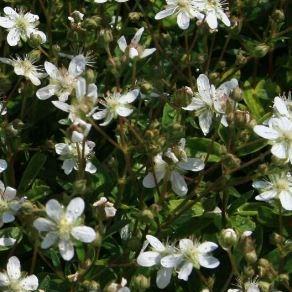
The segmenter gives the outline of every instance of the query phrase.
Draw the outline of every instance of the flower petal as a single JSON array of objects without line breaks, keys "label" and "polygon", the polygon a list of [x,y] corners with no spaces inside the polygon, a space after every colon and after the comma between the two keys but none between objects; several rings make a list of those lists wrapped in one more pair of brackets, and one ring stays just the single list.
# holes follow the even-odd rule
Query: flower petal
[{"label": "flower petal", "polygon": [[14,23],[10,18],[6,17],[0,17],[0,26],[4,28],[8,28],[8,29],[13,27],[14,25]]},{"label": "flower petal", "polygon": [[9,280],[8,276],[4,273],[1,273],[0,271],[0,286],[8,286],[9,284]]},{"label": "flower petal", "polygon": [[131,41],[131,43],[138,44],[144,31],[144,27],[143,27],[139,29],[138,30],[135,34]]},{"label": "flower petal", "polygon": [[151,235],[146,235],[146,238],[151,246],[156,250],[154,251],[162,252],[166,249],[165,248],[161,241],[157,238]]},{"label": "flower petal", "polygon": [[155,19],[158,20],[162,19],[169,16],[173,14],[176,8],[175,7],[171,7],[161,11],[155,15]]},{"label": "flower petal", "polygon": [[275,140],[279,137],[279,133],[276,131],[268,127],[260,125],[258,125],[253,128],[253,129],[256,134],[266,139],[271,140]]},{"label": "flower petal", "polygon": [[137,259],[138,266],[139,265],[145,267],[150,267],[160,263],[160,258],[161,258],[159,253],[154,251],[148,251],[140,253]]},{"label": "flower petal", "polygon": [[282,207],[286,210],[291,211],[292,211],[292,193],[289,191],[283,191],[279,194],[279,198],[281,202]]},{"label": "flower petal", "polygon": [[211,29],[216,29],[218,26],[217,16],[216,15],[215,10],[211,10],[211,12],[210,10],[206,16],[206,21]]},{"label": "flower petal", "polygon": [[61,218],[63,212],[63,208],[62,207],[58,201],[54,199],[50,199],[46,204],[46,212],[48,216],[56,222],[59,222]]},{"label": "flower petal", "polygon": [[176,194],[180,196],[184,196],[186,195],[188,191],[188,187],[187,186],[184,178],[182,175],[175,171],[172,171],[171,174],[170,178],[172,189]]},{"label": "flower petal", "polygon": [[198,258],[200,265],[206,268],[210,268],[210,269],[218,267],[220,263],[218,259],[212,256],[200,255],[199,254]]},{"label": "flower petal", "polygon": [[215,243],[213,242],[207,241],[205,242],[204,242],[198,246],[198,251],[202,253],[208,253],[213,251],[218,248],[218,245]]},{"label": "flower petal", "polygon": [[156,283],[158,288],[163,289],[167,287],[170,282],[172,274],[172,268],[162,268],[157,272]]},{"label": "flower petal", "polygon": [[66,217],[74,222],[75,220],[83,214],[85,206],[84,200],[82,198],[78,197],[76,197],[71,200],[66,209]]},{"label": "flower petal", "polygon": [[182,260],[183,259],[183,255],[179,254],[171,254],[162,258],[160,262],[163,267],[168,268],[173,268],[177,266]]},{"label": "flower petal", "polygon": [[124,36],[121,36],[118,40],[117,42],[119,47],[122,52],[125,52],[127,47],[127,42]]},{"label": "flower petal", "polygon": [[77,226],[72,229],[71,233],[74,238],[80,241],[87,243],[93,242],[95,240],[96,236],[96,232],[92,228],[85,226]]},{"label": "flower petal", "polygon": [[41,244],[41,248],[43,249],[47,249],[51,247],[53,245],[54,245],[58,238],[58,234],[55,232],[50,232],[48,233],[47,233],[43,240]]},{"label": "flower petal", "polygon": [[177,19],[177,23],[180,28],[184,30],[188,28],[190,23],[190,19],[186,12],[180,12],[179,14],[178,12]]},{"label": "flower petal", "polygon": [[193,171],[199,171],[203,169],[204,168],[204,164],[203,160],[196,158],[188,158],[186,162],[182,161],[178,163],[178,165],[181,169]]},{"label": "flower petal", "polygon": [[7,200],[7,201],[11,201],[12,200],[16,197],[16,193],[17,193],[16,189],[13,188],[8,186],[8,188],[7,186],[4,192],[3,197],[3,198]]},{"label": "flower petal", "polygon": [[65,261],[70,261],[74,256],[74,248],[72,243],[68,241],[62,240],[61,240],[58,245],[60,253],[62,257]]},{"label": "flower petal", "polygon": [[119,105],[116,109],[116,113],[120,116],[125,117],[130,116],[133,111],[133,109],[126,107],[128,106]]},{"label": "flower petal", "polygon": [[283,143],[276,143],[278,144],[274,144],[271,149],[272,154],[280,159],[286,159],[287,157],[287,152],[286,145]]},{"label": "flower petal", "polygon": [[17,257],[13,256],[14,257],[10,257],[7,264],[7,273],[10,279],[14,280],[18,280],[21,276],[21,268],[19,259]]},{"label": "flower petal", "polygon": [[139,89],[134,89],[136,90],[133,90],[123,95],[119,98],[119,102],[124,104],[128,103],[129,104],[135,101],[137,98],[140,92]]},{"label": "flower petal", "polygon": [[20,281],[20,286],[26,291],[35,291],[38,287],[39,284],[38,279],[35,275],[31,275],[24,278],[24,279]]},{"label": "flower petal", "polygon": [[75,165],[75,163],[74,159],[68,159],[64,160],[64,161],[62,165],[62,169],[63,169],[65,174],[68,175],[71,173]]},{"label": "flower petal", "polygon": [[149,49],[144,49],[142,53],[141,53],[139,57],[142,59],[147,57],[152,54],[156,51],[156,48],[147,48]]},{"label": "flower petal", "polygon": [[45,218],[40,218],[42,217],[38,218],[33,222],[33,226],[40,232],[47,232],[53,230],[55,228],[55,224],[51,221]]},{"label": "flower petal", "polygon": [[178,273],[178,279],[185,280],[183,281],[188,281],[188,278],[191,273],[193,269],[193,267],[192,263],[188,262],[185,262],[179,270]]},{"label": "flower petal", "polygon": [[7,36],[7,41],[10,46],[16,46],[18,43],[20,39],[20,34],[18,30],[14,28],[10,30]]},{"label": "flower petal", "polygon": [[40,100],[45,100],[56,94],[57,90],[58,90],[58,86],[56,85],[49,85],[47,86],[46,86],[37,90],[36,95]]},{"label": "flower petal", "polygon": [[84,72],[86,65],[86,61],[85,57],[81,54],[76,56],[71,60],[71,61],[69,65],[68,72],[75,77],[79,76],[80,75]]}]

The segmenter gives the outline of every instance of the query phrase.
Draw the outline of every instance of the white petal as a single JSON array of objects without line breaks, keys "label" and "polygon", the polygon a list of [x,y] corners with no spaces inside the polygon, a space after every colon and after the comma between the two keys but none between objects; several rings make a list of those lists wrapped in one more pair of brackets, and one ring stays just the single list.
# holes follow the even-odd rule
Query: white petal
[{"label": "white petal", "polygon": [[65,261],[70,261],[74,256],[74,248],[72,243],[68,241],[62,240],[61,240],[58,245],[60,253],[62,257]]},{"label": "white petal", "polygon": [[70,152],[70,150],[68,144],[62,143],[59,143],[55,144],[55,149],[56,153],[63,156],[69,154]]},{"label": "white petal", "polygon": [[163,289],[167,287],[170,282],[172,274],[172,269],[165,268],[161,268],[157,273],[156,282],[158,288]]},{"label": "white petal", "polygon": [[182,265],[182,266],[179,270],[178,275],[178,279],[185,280],[183,281],[188,281],[188,278],[192,271],[193,267],[192,263],[188,262],[187,262]]},{"label": "white petal", "polygon": [[280,114],[285,116],[289,117],[289,114],[286,103],[285,102],[283,99],[277,96],[277,97],[274,98],[274,106]]},{"label": "white petal", "polygon": [[218,13],[219,19],[221,19],[224,24],[228,27],[230,27],[231,24],[229,19],[225,13],[221,10],[220,10],[216,13]]},{"label": "white petal", "polygon": [[96,237],[96,233],[95,233],[94,229],[91,228],[86,226],[77,226],[72,229],[71,233],[74,238],[80,241],[87,243],[93,242],[94,241]]},{"label": "white petal", "polygon": [[38,287],[39,284],[38,279],[35,275],[31,275],[26,277],[22,280],[21,279],[20,286],[27,291],[35,291]]},{"label": "white petal", "polygon": [[8,276],[5,274],[0,272],[0,286],[8,286],[10,281],[9,280]]},{"label": "white petal", "polygon": [[79,76],[80,75],[84,72],[86,65],[86,60],[84,56],[82,55],[76,55],[71,61],[69,65],[69,67],[68,72],[75,77]]},{"label": "white petal", "polygon": [[199,119],[199,124],[202,131],[204,135],[207,135],[209,133],[210,129],[210,128],[212,124],[213,113],[211,111],[207,110],[206,110],[200,114]]},{"label": "white petal", "polygon": [[47,233],[43,240],[41,244],[41,248],[43,249],[47,249],[51,247],[51,246],[55,244],[58,238],[58,234],[54,232],[50,232],[48,233]]},{"label": "white petal", "polygon": [[45,60],[44,67],[48,75],[53,79],[57,79],[59,75],[60,75],[59,70],[53,63],[46,61]]},{"label": "white petal", "polygon": [[258,125],[253,128],[253,129],[256,134],[266,139],[270,140],[274,140],[278,138],[279,137],[279,133],[276,131],[268,127],[260,125]]},{"label": "white petal", "polygon": [[202,74],[201,73],[197,79],[197,83],[198,91],[201,97],[205,103],[206,103],[210,105],[212,102],[210,94],[211,87],[209,81],[208,77],[206,75]]},{"label": "white petal", "polygon": [[147,49],[143,50],[144,51],[140,54],[139,58],[140,57],[141,59],[147,57],[152,54],[156,51],[156,48],[151,48]]},{"label": "white petal", "polygon": [[93,119],[98,120],[104,119],[106,116],[108,112],[108,110],[104,109],[105,110],[101,110],[97,112],[92,115]]},{"label": "white petal", "polygon": [[[13,238],[9,237],[1,237],[0,240],[0,246],[8,247],[14,245],[14,243],[17,241]],[[0,287],[1,285],[1,278],[0,280]]]},{"label": "white petal", "polygon": [[11,201],[12,200],[16,197],[16,193],[17,193],[16,189],[13,188],[8,186],[8,188],[7,186],[4,192],[3,197],[3,198],[7,200],[7,201]]},{"label": "white petal", "polygon": [[121,36],[117,42],[119,47],[123,53],[124,51],[125,53],[125,51],[127,47],[127,42],[124,36]]},{"label": "white petal", "polygon": [[41,88],[38,90],[37,89],[36,96],[41,100],[45,100],[56,94],[57,90],[58,90],[58,86],[56,85],[48,85],[48,86]]},{"label": "white petal", "polygon": [[64,102],[58,101],[52,101],[52,104],[59,109],[65,112],[69,112],[71,107],[70,105]]},{"label": "white petal", "polygon": [[271,149],[272,154],[281,159],[286,159],[287,157],[287,150],[284,143],[278,143],[274,145],[273,145]]},{"label": "white petal", "polygon": [[257,181],[253,182],[252,186],[257,189],[263,189],[271,187],[271,183],[267,181]]},{"label": "white petal", "polygon": [[94,164],[90,161],[87,161],[86,164],[85,171],[92,174],[96,173],[97,169]]},{"label": "white petal", "polygon": [[84,139],[84,134],[76,131],[74,131],[72,132],[71,141],[74,143],[78,143],[83,141]]},{"label": "white petal", "polygon": [[136,48],[131,47],[129,51],[129,57],[132,59],[138,56],[139,54]]},{"label": "white petal", "polygon": [[30,81],[31,81],[33,85],[38,86],[42,83],[41,82],[39,78],[39,77],[32,73],[31,73],[26,76]]},{"label": "white petal", "polygon": [[188,191],[188,187],[187,186],[184,178],[182,175],[175,171],[172,171],[171,174],[170,178],[172,189],[176,194],[180,196],[184,196],[186,195]]},{"label": "white petal", "polygon": [[63,169],[65,174],[68,175],[71,173],[75,165],[75,163],[74,159],[68,159],[64,160],[64,161],[62,165],[62,169]]},{"label": "white petal", "polygon": [[7,36],[7,41],[10,46],[16,46],[18,43],[20,39],[20,34],[18,30],[14,28],[10,30]]},{"label": "white petal", "polygon": [[219,260],[212,256],[200,255],[199,254],[198,258],[200,265],[206,268],[210,268],[210,269],[218,267],[220,263]]},{"label": "white petal", "polygon": [[21,276],[21,268],[19,259],[17,257],[13,256],[14,257],[10,257],[7,264],[7,273],[10,279],[14,280],[18,280]]},{"label": "white petal", "polygon": [[8,28],[8,29],[13,27],[14,26],[14,22],[10,19],[7,17],[0,17],[0,26],[4,28]]},{"label": "white petal", "polygon": [[205,242],[204,242],[198,246],[198,248],[199,252],[204,253],[208,253],[213,251],[218,248],[218,245],[217,244],[212,242],[207,241]]},{"label": "white petal", "polygon": [[206,17],[206,20],[208,24],[211,29],[216,29],[218,26],[217,17],[215,11],[216,10],[212,10],[210,11],[209,11]]},{"label": "white petal", "polygon": [[34,30],[33,35],[35,36],[39,36],[41,38],[41,42],[44,43],[46,42],[47,38],[45,34],[46,33],[41,32],[43,31]]},{"label": "white petal", "polygon": [[40,232],[47,232],[53,230],[55,228],[55,224],[51,221],[45,218],[38,218],[33,222],[33,226]]},{"label": "white petal", "polygon": [[93,103],[95,103],[97,99],[98,95],[98,93],[97,86],[94,84],[92,83],[88,85],[87,92],[87,96],[92,98]]},{"label": "white petal", "polygon": [[163,267],[168,268],[173,268],[177,266],[182,260],[182,257],[184,257],[180,254],[170,254],[172,255],[168,255],[162,258],[160,262]]},{"label": "white petal", "polygon": [[180,161],[178,164],[179,167],[185,170],[195,171],[199,171],[203,169],[204,168],[204,164],[203,160],[196,158],[188,158],[186,162]]},{"label": "white petal", "polygon": [[292,211],[292,193],[289,191],[282,191],[279,196],[279,198],[281,202],[282,206],[285,210]]},{"label": "white petal", "polygon": [[29,12],[27,12],[24,16],[24,17],[28,22],[32,22],[32,23],[37,21],[38,19],[39,21],[39,16],[31,13]]},{"label": "white petal", "polygon": [[177,19],[177,23],[180,28],[184,30],[188,28],[190,23],[190,19],[186,12],[180,12],[179,14],[178,12]]},{"label": "white petal", "polygon": [[136,90],[133,90],[123,95],[119,98],[119,102],[124,104],[125,103],[129,103],[127,104],[134,102],[137,98],[140,92],[139,89],[134,89]]},{"label": "white petal", "polygon": [[261,193],[257,196],[255,198],[256,200],[263,201],[268,201],[275,198],[277,194],[278,193],[274,190],[269,190],[271,191],[266,191]]},{"label": "white petal", "polygon": [[179,247],[182,252],[186,252],[194,247],[193,241],[189,239],[181,239],[179,242]]},{"label": "white petal", "polygon": [[138,266],[139,265],[145,267],[150,267],[160,263],[160,255],[158,252],[150,251],[146,251],[148,252],[144,252],[140,253],[137,259]]},{"label": "white petal", "polygon": [[155,19],[158,20],[162,19],[169,16],[173,14],[175,10],[175,7],[171,7],[161,11],[155,15]]},{"label": "white petal", "polygon": [[206,107],[206,104],[202,99],[198,98],[193,98],[191,102],[188,106],[184,107],[182,107],[182,109],[190,111],[193,111],[198,110],[202,108]]},{"label": "white petal", "polygon": [[48,216],[56,222],[59,222],[61,218],[63,212],[63,208],[62,207],[58,201],[54,199],[50,199],[46,204],[46,212]]},{"label": "white petal", "polygon": [[79,78],[76,84],[76,97],[79,99],[85,96],[86,94],[86,80],[83,78]]},{"label": "white petal", "polygon": [[18,15],[18,14],[13,8],[9,7],[4,7],[3,11],[4,11],[5,14],[10,16],[13,17],[17,17]]},{"label": "white petal", "polygon": [[68,205],[66,211],[66,216],[69,220],[69,218],[73,221],[74,221],[83,214],[85,206],[84,200],[82,198],[78,197],[74,198],[73,198]]},{"label": "white petal", "polygon": [[116,109],[116,113],[120,116],[125,117],[130,116],[133,111],[133,109],[127,107],[122,105],[119,105]]},{"label": "white petal", "polygon": [[148,173],[144,178],[142,183],[144,187],[148,188],[152,188],[156,187],[156,185],[155,180],[156,177],[157,185],[163,179],[165,175],[165,171],[161,170],[163,171],[156,171],[155,173],[155,177],[154,179],[153,173]]},{"label": "white petal", "polygon": [[5,212],[2,216],[2,219],[4,223],[9,223],[14,221],[15,219],[15,218],[13,214],[9,212]]},{"label": "white petal", "polygon": [[146,238],[150,244],[155,250],[155,251],[162,252],[166,249],[165,248],[163,244],[162,244],[160,240],[155,237],[151,235],[146,235]]},{"label": "white petal", "polygon": [[131,43],[138,44],[144,31],[144,27],[143,27],[139,29],[138,30],[135,34],[131,41]]}]

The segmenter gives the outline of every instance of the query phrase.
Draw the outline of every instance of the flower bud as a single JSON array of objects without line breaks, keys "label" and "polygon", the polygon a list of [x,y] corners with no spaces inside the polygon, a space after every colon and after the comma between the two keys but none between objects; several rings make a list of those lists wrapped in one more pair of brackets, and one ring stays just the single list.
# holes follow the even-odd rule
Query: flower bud
[{"label": "flower bud", "polygon": [[134,288],[137,291],[143,291],[149,288],[150,288],[150,278],[148,278],[141,274],[139,274],[133,278],[131,283],[133,284]]},{"label": "flower bud", "polygon": [[287,285],[288,287],[289,285],[289,275],[287,274],[280,274],[278,277],[279,281]]},{"label": "flower bud", "polygon": [[85,286],[88,290],[86,291],[93,292],[97,292],[101,291],[100,286],[100,284],[95,281],[91,280],[92,281],[87,280],[83,282],[83,286]]},{"label": "flower bud", "polygon": [[219,240],[222,247],[226,249],[230,248],[235,245],[238,241],[238,237],[235,231],[231,228],[226,228],[228,229],[223,229],[221,232]]},{"label": "flower bud", "polygon": [[272,244],[276,245],[281,244],[285,241],[284,240],[283,236],[282,236],[277,233],[274,233],[272,234],[270,239]]},{"label": "flower bud", "polygon": [[266,292],[270,292],[271,290],[270,291],[271,287],[271,283],[269,283],[264,281],[260,281],[259,280],[258,285],[261,290],[259,291]]},{"label": "flower bud", "polygon": [[243,93],[241,89],[238,87],[236,87],[232,92],[231,96],[233,100],[237,101],[241,101],[242,99],[242,93]]},{"label": "flower bud", "polygon": [[101,18],[97,16],[93,16],[89,18],[86,18],[83,23],[83,27],[88,29],[92,28],[96,28],[100,25],[101,19]]},{"label": "flower bud", "polygon": [[251,251],[246,253],[245,256],[245,260],[246,258],[247,263],[252,264],[254,264],[257,260],[257,255],[255,250],[253,250]]},{"label": "flower bud", "polygon": [[154,216],[151,210],[147,209],[146,209],[142,211],[141,217],[144,222],[148,222],[154,219]]},{"label": "flower bud", "polygon": [[246,266],[244,269],[244,274],[245,274],[247,278],[252,278],[255,274],[255,273],[254,269],[250,266]]},{"label": "flower bud", "polygon": [[40,46],[43,42],[43,40],[39,34],[36,34],[32,33],[31,35],[30,33],[29,44],[32,48],[36,48]]},{"label": "flower bud", "polygon": [[285,19],[285,15],[283,11],[278,9],[274,11],[272,15],[273,20],[276,22],[283,22]]},{"label": "flower bud", "polygon": [[128,15],[131,22],[138,22],[143,15],[142,13],[134,11],[135,12],[130,12]]},{"label": "flower bud", "polygon": [[87,69],[86,72],[86,79],[88,83],[95,83],[96,81],[96,72],[95,74],[94,70],[90,69]]},{"label": "flower bud", "polygon": [[100,32],[100,36],[103,37],[104,41],[107,43],[109,43],[113,41],[113,37],[112,30],[110,29],[102,29]]},{"label": "flower bud", "polygon": [[258,45],[254,48],[254,54],[258,57],[263,57],[269,52],[270,48],[267,44],[263,43],[262,43]]},{"label": "flower bud", "polygon": [[81,195],[79,194],[85,194],[87,190],[87,181],[84,179],[80,180],[76,180],[74,183],[74,188],[73,186],[74,192],[74,194],[79,195],[77,194]]}]

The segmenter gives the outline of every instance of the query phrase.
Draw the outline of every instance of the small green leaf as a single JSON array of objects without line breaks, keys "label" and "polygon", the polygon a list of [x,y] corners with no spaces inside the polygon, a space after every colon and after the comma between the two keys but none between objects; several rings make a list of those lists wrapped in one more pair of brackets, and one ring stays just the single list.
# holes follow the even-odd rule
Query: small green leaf
[{"label": "small green leaf", "polygon": [[42,153],[37,153],[32,156],[23,174],[20,182],[18,188],[19,193],[26,191],[30,186],[33,182],[39,173],[45,163],[47,159],[46,155]]}]

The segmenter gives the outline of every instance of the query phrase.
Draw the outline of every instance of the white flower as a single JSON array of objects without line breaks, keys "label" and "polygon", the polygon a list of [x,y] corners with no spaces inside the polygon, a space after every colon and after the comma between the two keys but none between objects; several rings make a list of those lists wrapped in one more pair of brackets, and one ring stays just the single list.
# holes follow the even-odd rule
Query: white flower
[{"label": "white flower", "polygon": [[225,5],[227,6],[228,4],[226,0],[195,0],[198,4],[202,13],[206,15],[205,16],[206,21],[211,29],[217,29],[218,25],[218,23],[217,19],[220,19],[225,25],[229,27],[230,25],[230,21],[224,11],[223,6]]},{"label": "white flower", "polygon": [[32,36],[31,35],[39,36],[42,42],[42,43],[46,42],[46,35],[40,31],[36,28],[38,24],[39,16],[28,12],[26,14],[22,11],[16,12],[13,8],[9,7],[4,8],[5,17],[0,17],[0,26],[6,28],[9,32],[7,36],[7,41],[10,46],[16,46],[19,42],[21,38],[24,42],[25,41]]},{"label": "white flower", "polygon": [[207,76],[203,74],[200,74],[197,80],[198,93],[196,93],[191,102],[187,107],[183,107],[184,110],[195,111],[199,119],[199,125],[205,136],[209,133],[213,118],[214,115],[221,116],[221,122],[224,126],[228,126],[226,119],[225,113],[225,109],[226,103],[230,94],[238,86],[238,82],[235,78],[220,85],[217,90],[214,85],[210,85],[209,80]]},{"label": "white flower", "polygon": [[234,286],[236,286],[240,288],[232,289],[228,289],[227,292],[259,292],[261,291],[259,287],[257,278],[253,279],[255,280],[251,279],[248,282],[244,283],[243,284],[244,287],[241,287],[240,280],[239,278],[238,283]]},{"label": "white flower", "polygon": [[194,171],[194,172],[202,170],[204,167],[204,163],[201,159],[195,158],[187,158],[184,148],[185,148],[185,139],[181,139],[179,144],[177,147],[172,149],[170,148],[166,151],[165,155],[165,159],[167,159],[167,163],[162,157],[162,154],[159,154],[154,157],[154,174],[151,172],[146,175],[143,180],[143,186],[147,188],[154,188],[163,178],[171,182],[172,189],[177,195],[181,196],[185,196],[188,192],[188,188],[183,175],[181,174],[187,171]]},{"label": "white flower", "polygon": [[187,281],[190,274],[191,274],[193,267],[199,270],[201,266],[203,267],[212,269],[218,267],[220,263],[219,260],[212,256],[210,253],[219,247],[215,243],[207,241],[202,243],[196,242],[189,239],[183,239],[179,241],[179,253],[166,256],[161,261],[161,265],[167,268],[178,267],[178,278]]},{"label": "white flower", "polygon": [[94,241],[96,237],[95,230],[82,224],[81,216],[84,212],[85,204],[83,198],[78,197],[71,200],[67,207],[60,205],[58,201],[54,199],[49,200],[46,205],[46,211],[48,218],[39,218],[34,221],[33,226],[41,233],[46,233],[41,244],[42,249],[47,249],[57,243],[61,255],[64,260],[68,261],[72,259],[74,255],[74,242],[79,241],[86,243],[90,243]]},{"label": "white flower", "polygon": [[62,101],[51,101],[55,106],[61,110],[69,113],[69,119],[73,122],[78,119],[83,119],[90,116],[94,112],[97,101],[98,94],[96,85],[92,83],[86,86],[86,82],[84,78],[79,78],[76,84],[76,99],[73,100],[70,105]]},{"label": "white flower", "polygon": [[100,101],[100,102],[105,108],[96,112],[91,116],[96,120],[100,120],[104,119],[104,122],[99,125],[104,126],[105,126],[109,124],[112,120],[113,119],[117,118],[118,116],[127,117],[132,114],[133,110],[133,109],[130,104],[134,102],[138,96],[139,95],[139,91],[140,90],[136,89],[122,95],[120,93],[116,92],[106,97],[105,97],[104,101]]},{"label": "white flower", "polygon": [[258,125],[254,127],[254,132],[265,139],[267,139],[272,146],[271,151],[273,155],[280,159],[282,159],[286,162],[292,163],[292,120],[286,117],[287,116],[283,116],[279,118],[271,118],[268,122],[268,126]]},{"label": "white flower", "polygon": [[177,15],[177,22],[178,26],[182,29],[186,29],[188,28],[190,23],[190,19],[196,18],[201,20],[205,17],[204,16],[203,14],[199,12],[199,7],[196,1],[192,0],[166,0],[167,4],[164,10],[161,11],[155,15],[155,20],[159,20],[174,14]]},{"label": "white flower", "polygon": [[286,210],[292,211],[292,177],[290,173],[280,172],[281,173],[274,174],[269,176],[269,180],[262,180],[253,182],[253,187],[260,190],[260,194],[255,197],[256,200],[263,201],[270,201],[275,199],[279,199],[283,208]]},{"label": "white flower", "polygon": [[[161,266],[161,262],[162,258],[169,255],[174,253],[175,251],[174,247],[170,245],[166,244],[166,245],[162,244],[160,240],[153,236],[147,234],[146,238],[147,240],[142,249],[137,259],[138,265],[145,267],[151,267],[157,265],[161,268],[157,271],[156,283],[159,289],[163,289],[169,284],[172,276],[173,267],[169,268],[164,268],[166,267]],[[144,251],[150,243],[151,251]]]},{"label": "white flower", "polygon": [[102,197],[92,205],[95,207],[100,207],[104,208],[104,211],[107,218],[114,217],[116,213],[117,209],[115,208],[113,203],[109,202],[107,198],[106,197]]},{"label": "white flower", "polygon": [[14,67],[14,73],[18,75],[23,76],[30,80],[34,85],[39,86],[41,83],[40,79],[44,77],[45,76],[43,70],[39,68],[40,67],[33,64],[37,61],[33,58],[28,55],[27,55],[22,58],[18,56],[14,59],[4,58],[0,58],[0,62],[11,65]]},{"label": "white flower", "polygon": [[78,170],[80,166],[80,160],[85,162],[83,166],[85,167],[84,171],[91,173],[95,173],[97,169],[91,162],[91,157],[93,154],[93,150],[95,146],[95,143],[91,141],[79,142],[78,139],[79,139],[78,135],[73,135],[73,138],[77,137],[75,142],[59,143],[55,145],[55,149],[56,153],[60,155],[60,159],[64,161],[62,167],[62,168],[67,175],[71,173],[73,169]]},{"label": "white flower", "polygon": [[0,159],[0,173],[1,173],[7,169],[7,165],[8,166],[6,161],[2,159]]},{"label": "white flower", "polygon": [[9,247],[14,245],[16,241],[14,238],[8,237],[1,237],[0,240],[0,247]]},{"label": "white flower", "polygon": [[21,268],[19,259],[14,256],[9,258],[7,265],[7,270],[2,273],[0,273],[0,286],[3,290],[1,291],[8,292],[16,292],[35,291],[38,287],[39,283],[38,282],[38,278],[34,275],[27,276],[23,276],[21,272]]},{"label": "white flower", "polygon": [[13,188],[8,186],[6,189],[2,181],[0,181],[0,227],[2,227],[4,223],[9,223],[14,221],[15,220],[15,216],[14,215],[18,212],[21,207],[23,200],[16,197],[16,190]]},{"label": "white flower", "polygon": [[288,97],[287,99],[284,94],[284,96],[278,96],[274,98],[274,104],[275,116],[278,117],[284,116],[292,120],[292,105],[291,96],[291,92],[289,92]]},{"label": "white flower", "polygon": [[[95,3],[105,3],[109,1],[110,0],[94,0]],[[129,1],[130,0],[115,0],[116,2],[121,3]]]},{"label": "white flower", "polygon": [[69,96],[75,88],[80,75],[84,72],[86,65],[86,58],[82,55],[77,55],[70,62],[68,70],[64,67],[59,69],[52,63],[46,61],[44,65],[46,71],[50,77],[50,84],[47,86],[40,89],[36,92],[37,97],[42,100],[45,100],[49,98],[54,95],[56,95],[60,101],[65,102]]},{"label": "white flower", "polygon": [[128,45],[126,40],[124,36],[121,36],[118,41],[118,45],[122,52],[127,53],[131,59],[138,57],[141,59],[146,57],[152,54],[156,51],[156,48],[144,49],[144,47],[139,44],[142,35],[144,31],[144,29],[142,26],[136,33],[132,39],[129,45]]}]

